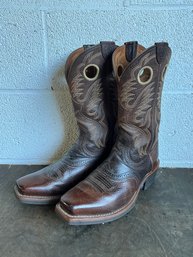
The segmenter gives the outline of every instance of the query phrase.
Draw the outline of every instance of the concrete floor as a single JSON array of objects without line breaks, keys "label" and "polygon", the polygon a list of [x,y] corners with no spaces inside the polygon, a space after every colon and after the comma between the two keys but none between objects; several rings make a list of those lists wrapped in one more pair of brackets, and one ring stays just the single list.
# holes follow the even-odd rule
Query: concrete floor
[{"label": "concrete floor", "polygon": [[140,257],[193,257],[193,169],[161,169],[158,174],[156,182],[149,190],[141,193],[134,209],[126,216],[116,221],[104,225],[84,226],[70,226],[57,217],[54,212],[54,207],[31,206],[22,204],[14,197],[13,187],[14,183],[17,178],[33,171],[38,170],[42,166],[8,166],[2,165],[0,168],[0,256],[5,257],[59,257],[63,256],[68,257]]}]

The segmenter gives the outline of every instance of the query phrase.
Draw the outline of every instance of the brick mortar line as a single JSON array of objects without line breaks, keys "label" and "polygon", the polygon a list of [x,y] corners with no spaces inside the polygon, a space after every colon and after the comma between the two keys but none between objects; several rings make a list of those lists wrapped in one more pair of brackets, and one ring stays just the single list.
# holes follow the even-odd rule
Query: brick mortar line
[{"label": "brick mortar line", "polygon": [[0,6],[0,10],[6,10],[11,11],[9,10],[28,11],[67,11],[77,11],[82,12],[93,11],[105,11],[130,10],[136,11],[141,10],[147,11],[150,10],[163,10],[167,11],[178,10],[193,10],[193,5],[183,4],[178,4],[180,5],[174,4],[166,4],[168,5],[162,4],[133,4],[127,5],[129,4],[125,3],[123,5],[116,8],[115,6],[113,7],[94,7],[90,6],[84,7],[76,7],[78,8],[63,6],[56,7],[46,6],[38,6],[40,7],[34,6],[28,6],[24,7],[18,6],[10,6],[6,7]]}]

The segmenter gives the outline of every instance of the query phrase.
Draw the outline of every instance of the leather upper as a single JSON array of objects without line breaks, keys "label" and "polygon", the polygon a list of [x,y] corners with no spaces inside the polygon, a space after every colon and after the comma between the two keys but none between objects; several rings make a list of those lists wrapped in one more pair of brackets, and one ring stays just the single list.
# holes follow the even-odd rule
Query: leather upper
[{"label": "leather upper", "polygon": [[[63,195],[60,202],[62,208],[71,215],[78,216],[86,216],[93,215],[98,216],[116,212],[122,208],[132,200],[140,186],[145,176],[154,169],[158,164],[158,135],[160,120],[160,108],[162,88],[165,69],[170,59],[171,51],[167,43],[158,43],[147,49],[139,45],[135,42],[130,42],[116,49],[113,55],[113,60],[114,72],[117,78],[118,94],[118,136],[114,146],[110,154],[104,162],[97,168],[83,181]],[[147,74],[143,71],[146,66]],[[142,77],[139,81],[140,76]]]},{"label": "leather upper", "polygon": [[[116,86],[112,71],[112,54],[116,47],[113,42],[102,42],[98,45],[89,45],[78,49],[71,54],[67,60],[65,70],[66,79],[68,84],[72,99],[75,114],[79,130],[79,136],[76,142],[68,152],[57,162],[29,175],[23,177],[17,180],[18,189],[22,194],[29,195],[48,196],[61,195],[82,180],[106,158],[112,147],[115,141],[115,125],[117,117],[117,99]],[[90,66],[98,67],[98,74],[95,80],[88,80],[85,76],[85,67]]]}]

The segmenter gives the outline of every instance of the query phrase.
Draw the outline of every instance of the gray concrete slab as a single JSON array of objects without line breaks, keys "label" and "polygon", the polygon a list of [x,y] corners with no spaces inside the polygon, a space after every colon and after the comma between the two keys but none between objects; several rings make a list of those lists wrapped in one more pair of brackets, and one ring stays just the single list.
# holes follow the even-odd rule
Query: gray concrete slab
[{"label": "gray concrete slab", "polygon": [[0,256],[5,257],[59,257],[63,256],[68,257],[140,257],[193,257],[193,169],[160,169],[155,184],[147,191],[141,192],[135,208],[126,216],[116,221],[102,225],[84,226],[70,226],[60,219],[54,212],[54,207],[44,206],[33,206],[21,204],[14,196],[13,187],[14,183],[17,178],[33,171],[38,170],[42,166],[10,166],[2,165],[0,168]]}]

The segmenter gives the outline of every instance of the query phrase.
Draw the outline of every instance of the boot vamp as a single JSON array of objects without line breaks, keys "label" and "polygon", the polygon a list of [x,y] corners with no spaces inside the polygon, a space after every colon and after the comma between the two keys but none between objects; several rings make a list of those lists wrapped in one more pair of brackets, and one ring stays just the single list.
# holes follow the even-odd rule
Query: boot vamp
[{"label": "boot vamp", "polygon": [[75,152],[71,151],[62,157],[60,160],[55,163],[48,166],[38,171],[20,178],[16,182],[19,192],[26,195],[35,195],[46,196],[61,195],[87,176],[88,176],[91,171],[96,168],[97,164],[100,159],[100,155],[93,157],[86,156],[82,154],[78,155],[77,156],[77,152]]},{"label": "boot vamp", "polygon": [[119,210],[132,203],[136,193],[139,189],[142,179],[136,171],[126,165],[115,155],[111,154],[111,156],[85,179],[69,191],[62,196],[60,204],[62,208],[67,212],[72,215],[83,215],[81,216],[96,215],[94,214],[101,215],[108,214]]}]

